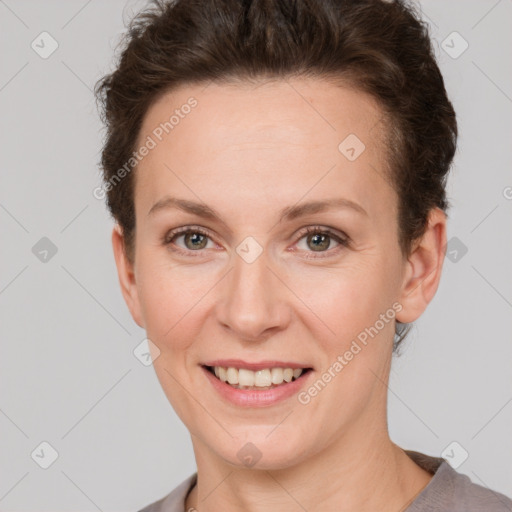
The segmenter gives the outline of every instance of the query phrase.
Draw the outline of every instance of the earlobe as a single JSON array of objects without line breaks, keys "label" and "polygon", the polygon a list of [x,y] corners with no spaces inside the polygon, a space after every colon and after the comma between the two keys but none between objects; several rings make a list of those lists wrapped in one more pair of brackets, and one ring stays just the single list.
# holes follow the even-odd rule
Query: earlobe
[{"label": "earlobe", "polygon": [[411,323],[421,316],[435,295],[440,281],[446,248],[446,215],[440,208],[434,208],[429,215],[428,225],[424,235],[416,244],[407,261],[402,290],[401,301],[403,308],[396,316],[397,320],[404,323]]},{"label": "earlobe", "polygon": [[135,277],[134,266],[127,258],[125,249],[124,238],[121,227],[116,222],[112,232],[112,244],[121,291],[133,319],[140,327],[145,328],[141,311],[137,285]]}]

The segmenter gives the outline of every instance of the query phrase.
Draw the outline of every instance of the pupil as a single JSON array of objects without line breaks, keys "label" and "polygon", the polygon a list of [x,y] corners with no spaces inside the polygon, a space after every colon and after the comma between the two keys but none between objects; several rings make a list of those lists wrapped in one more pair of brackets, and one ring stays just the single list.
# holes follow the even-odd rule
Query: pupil
[{"label": "pupil", "polygon": [[186,241],[192,241],[192,247],[193,249],[202,248],[204,247],[204,243],[199,245],[196,245],[197,242],[203,242],[206,240],[200,240],[205,238],[204,235],[198,233],[194,233],[192,234],[187,234],[186,237]]},{"label": "pupil", "polygon": [[322,239],[320,243],[321,244],[316,244],[316,242],[315,241],[313,247],[315,251],[316,251],[328,248],[329,244],[328,238],[329,239],[328,235],[321,234],[317,233],[318,234],[315,234],[310,237],[310,241],[314,239],[318,240],[318,236]]}]

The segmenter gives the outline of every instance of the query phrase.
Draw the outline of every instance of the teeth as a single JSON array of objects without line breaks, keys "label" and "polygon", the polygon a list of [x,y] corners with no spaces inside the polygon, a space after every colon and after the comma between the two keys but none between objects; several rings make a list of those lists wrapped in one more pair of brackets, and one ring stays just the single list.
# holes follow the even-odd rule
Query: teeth
[{"label": "teeth", "polygon": [[226,383],[227,380],[227,372],[225,368],[224,367],[220,367],[218,368],[219,376],[218,374],[219,379]]},{"label": "teeth", "polygon": [[271,371],[271,379],[273,384],[281,384],[283,381],[283,369],[281,368],[272,368]]},{"label": "teeth", "polygon": [[258,387],[264,387],[269,386],[272,384],[271,377],[271,370],[269,369],[264,369],[254,372],[255,376],[254,383],[254,385]]},{"label": "teeth", "polygon": [[283,377],[286,382],[291,382],[291,381],[293,377],[293,371],[291,368],[287,368],[283,370]]},{"label": "teeth", "polygon": [[281,368],[272,368],[255,371],[244,369],[239,369],[232,367],[224,368],[226,367],[215,366],[213,369],[215,374],[221,381],[226,382],[234,387],[241,389],[252,388],[269,388],[298,379],[303,372],[303,369]]},{"label": "teeth", "polygon": [[227,382],[232,385],[240,383],[239,382],[239,373],[237,372],[235,368],[231,367],[227,369]]},{"label": "teeth", "polygon": [[249,370],[243,369],[237,370],[234,368],[230,368],[230,370],[233,370],[238,373],[238,375],[239,385],[244,386],[254,386],[255,384],[255,372]]}]

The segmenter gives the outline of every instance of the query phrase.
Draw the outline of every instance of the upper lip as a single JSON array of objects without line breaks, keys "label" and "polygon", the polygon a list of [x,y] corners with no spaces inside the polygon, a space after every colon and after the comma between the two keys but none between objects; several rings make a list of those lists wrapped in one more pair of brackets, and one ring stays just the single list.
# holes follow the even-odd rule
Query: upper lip
[{"label": "upper lip", "polygon": [[217,359],[219,360],[214,360],[203,363],[204,366],[219,366],[227,368],[232,367],[239,369],[246,369],[256,371],[271,368],[277,368],[275,367],[283,368],[302,369],[311,368],[309,364],[291,362],[287,361],[268,360],[256,362],[250,362],[239,359]]}]

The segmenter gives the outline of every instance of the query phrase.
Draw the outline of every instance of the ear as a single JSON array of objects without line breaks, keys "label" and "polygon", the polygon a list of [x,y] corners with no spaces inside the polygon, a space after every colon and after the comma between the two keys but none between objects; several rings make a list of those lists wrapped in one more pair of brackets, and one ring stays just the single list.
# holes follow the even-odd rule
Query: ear
[{"label": "ear", "polygon": [[436,293],[440,281],[446,248],[446,214],[440,209],[436,207],[430,211],[427,228],[425,234],[415,245],[407,260],[400,300],[403,308],[396,316],[397,320],[403,323],[411,323],[421,316]]},{"label": "ear", "polygon": [[134,267],[129,261],[126,255],[123,233],[121,227],[116,223],[112,232],[112,244],[121,290],[126,303],[134,320],[140,327],[145,328],[143,317],[141,313],[141,309],[135,276]]}]

